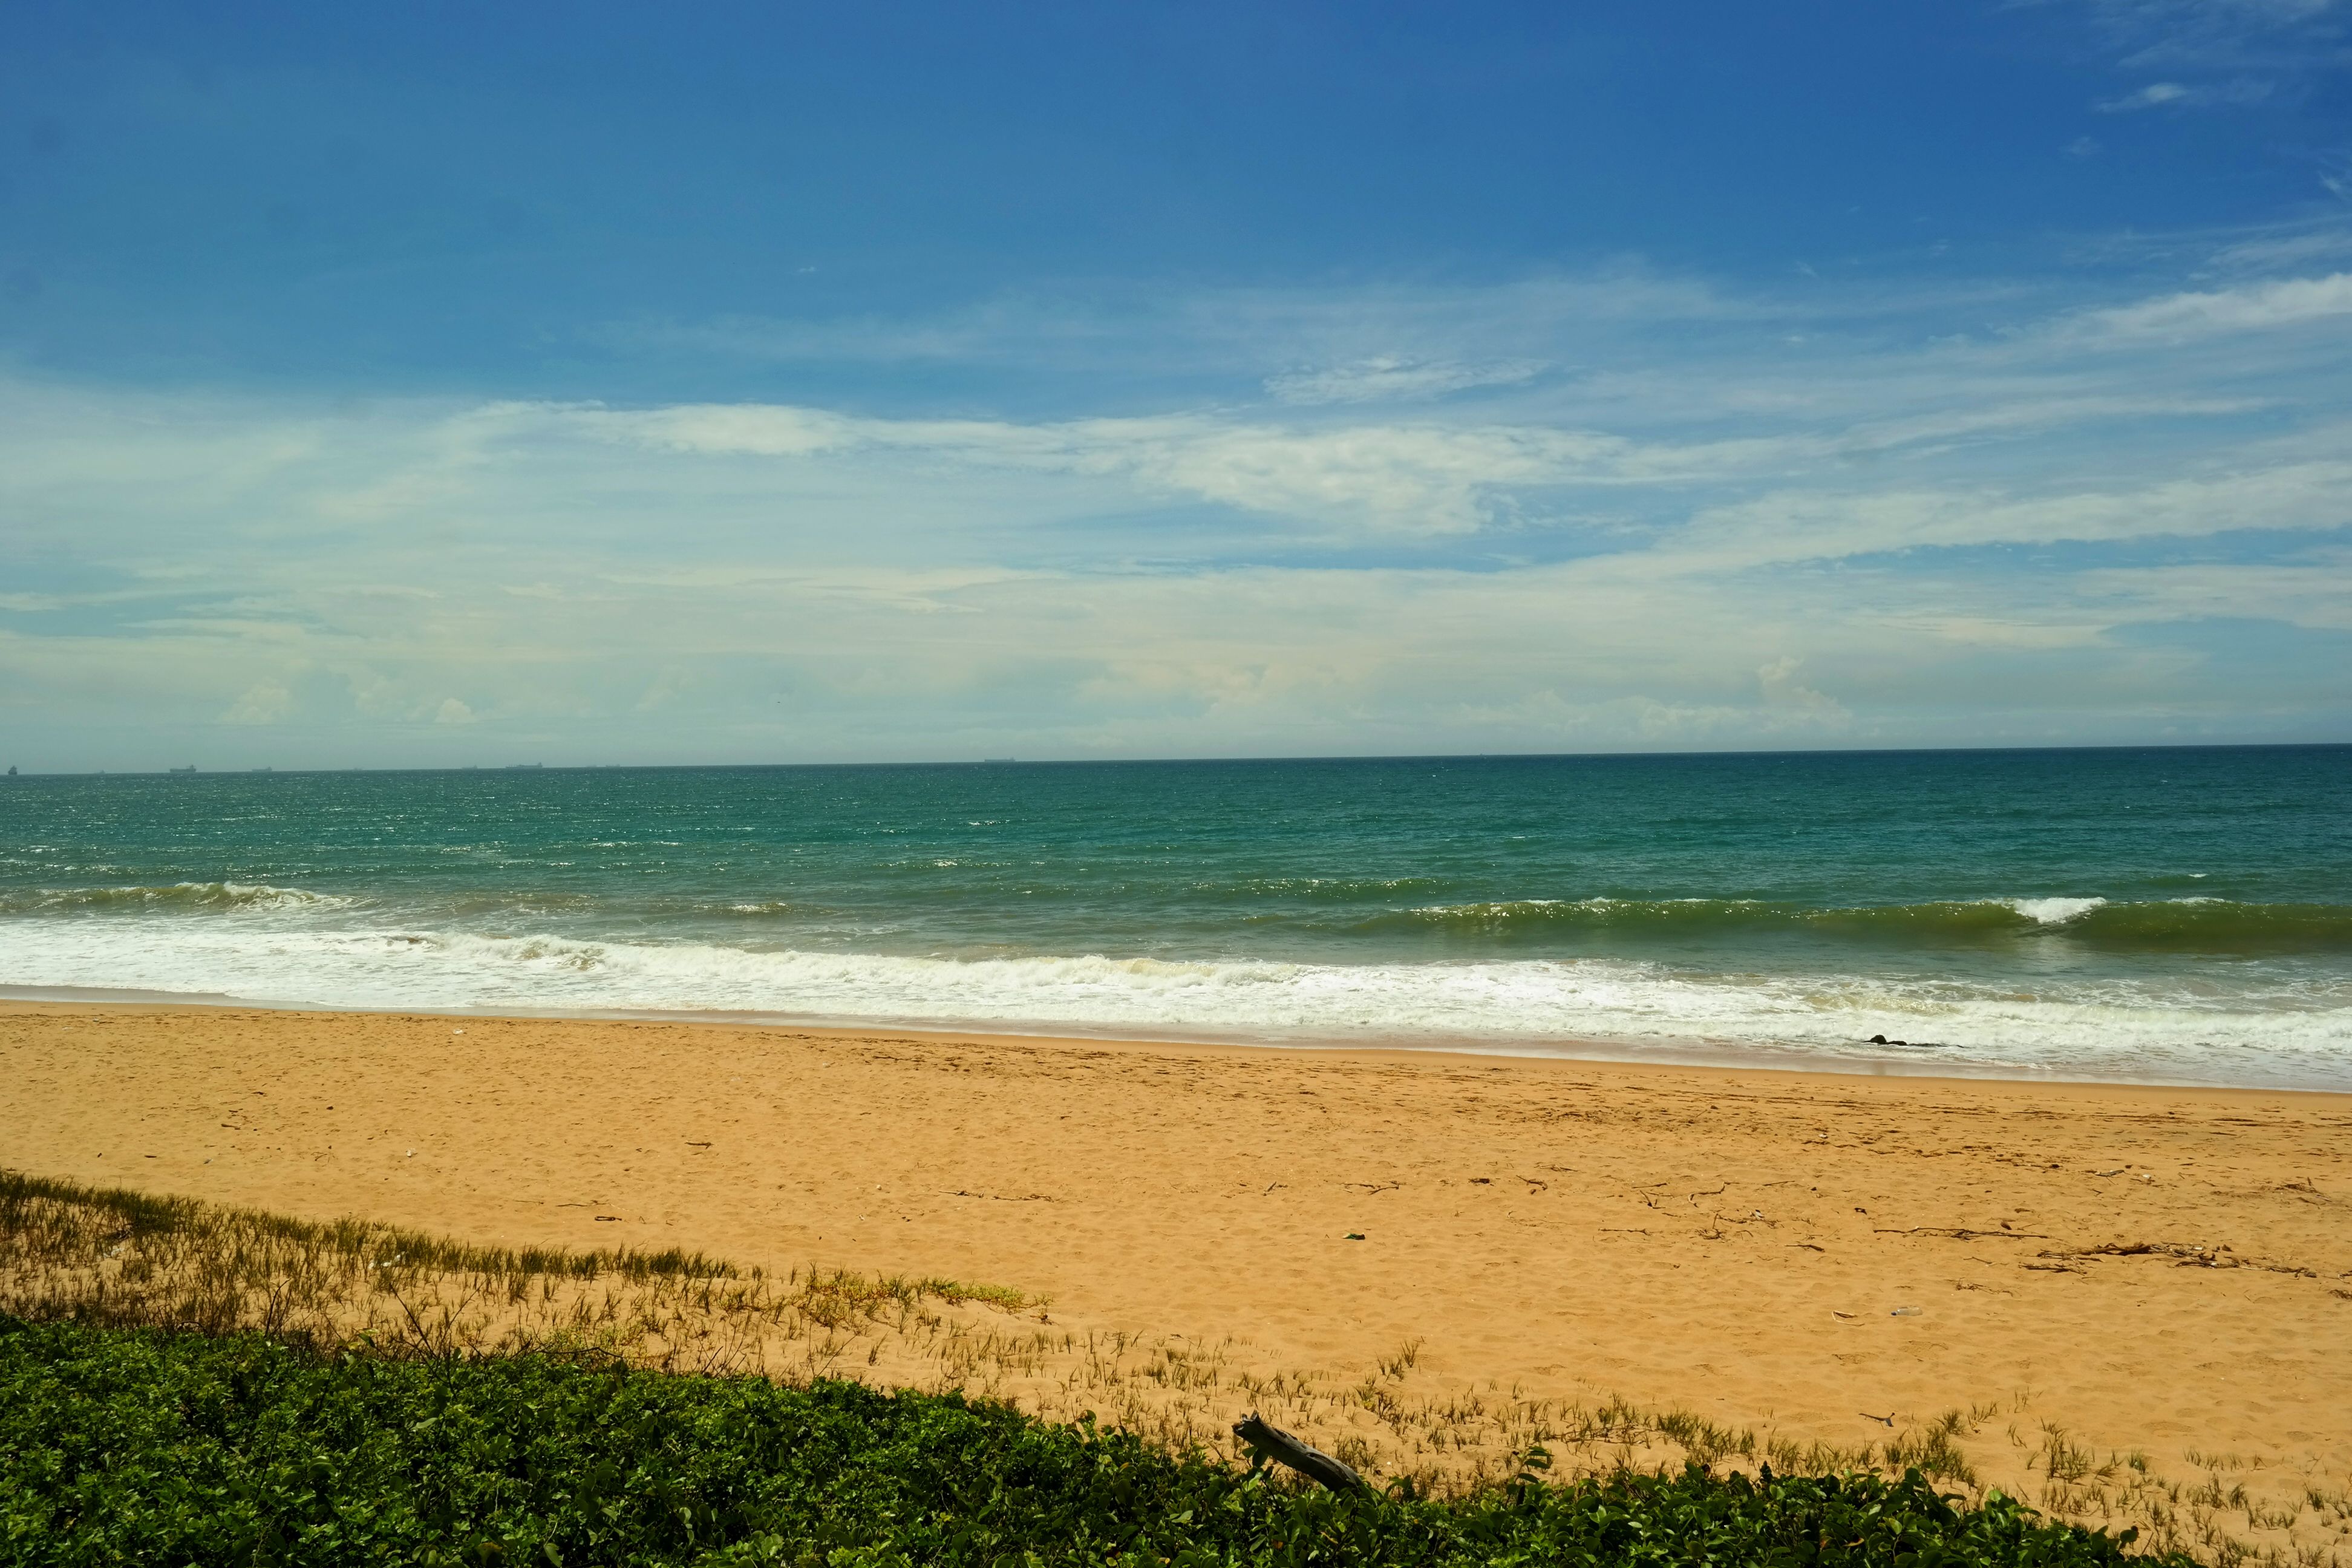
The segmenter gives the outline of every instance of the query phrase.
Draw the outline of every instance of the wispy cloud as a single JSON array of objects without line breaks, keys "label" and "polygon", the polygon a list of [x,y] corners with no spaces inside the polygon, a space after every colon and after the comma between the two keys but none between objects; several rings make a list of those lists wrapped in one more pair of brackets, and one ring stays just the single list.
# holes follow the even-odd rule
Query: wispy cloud
[{"label": "wispy cloud", "polygon": [[2027,495],[1985,489],[1827,494],[1791,490],[1700,513],[1681,544],[1694,562],[1715,567],[1853,558],[1925,549],[2112,542],[2158,538],[2204,538],[2248,531],[2339,531],[2352,524],[2352,460],[2263,464],[2240,472],[2127,487],[2053,489]]},{"label": "wispy cloud", "polygon": [[1156,286],[1098,287],[1063,294],[1007,293],[918,319],[726,317],[706,321],[609,322],[588,335],[607,348],[626,353],[721,357],[775,363],[883,365],[926,363],[1058,369],[1129,365],[1146,353],[1157,374],[1225,373],[1264,391],[1267,383],[1299,376],[1298,387],[1385,396],[1391,388],[1415,398],[1466,386],[1523,381],[1543,367],[1527,354],[1528,341],[1606,342],[1660,329],[1730,325],[1790,315],[1788,302],[1727,292],[1699,279],[1666,276],[1631,262],[1612,268],[1454,286],[1372,284],[1349,288],[1219,288],[1177,291]]},{"label": "wispy cloud", "polygon": [[[1383,332],[1420,321],[1433,351],[1296,358],[1352,375],[1347,399],[1270,400],[1213,312],[1171,303],[1168,319],[1214,321],[1215,346],[1162,345],[1234,366],[1237,395],[1118,417],[933,417],[796,403],[384,402],[347,414],[261,397],[133,392],[0,377],[0,700],[97,765],[128,765],[167,740],[174,761],[233,746],[254,761],[476,759],[486,745],[545,756],[913,756],[2078,739],[2246,733],[2248,680],[2298,693],[2264,732],[2328,733],[2347,716],[2306,671],[2343,666],[2352,583],[2352,470],[2340,368],[2352,336],[2352,275],[2329,272],[2063,305],[1984,287],[1895,310],[1883,294],[1797,305],[1653,279],[1606,335],[1557,314],[1557,287],[1392,291]],[[1292,344],[1338,328],[1328,300],[1270,333]]]},{"label": "wispy cloud", "polygon": [[1516,384],[1533,379],[1546,368],[1539,362],[1507,361],[1478,364],[1418,362],[1397,356],[1379,356],[1345,365],[1288,373],[1266,378],[1265,388],[1281,402],[1297,405],[1339,404],[1421,399],[1474,388]]},{"label": "wispy cloud", "polygon": [[2100,111],[2114,113],[2164,108],[2187,109],[2257,103],[2270,97],[2273,89],[2272,83],[2248,77],[2216,82],[2191,85],[2175,81],[2156,81],[2123,96],[2098,103]]},{"label": "wispy cloud", "polygon": [[2128,66],[2190,66],[2226,70],[2257,64],[2295,69],[2323,68],[2343,63],[2332,47],[2343,37],[2346,8],[2341,0],[2089,0],[2087,10]]},{"label": "wispy cloud", "polygon": [[2347,47],[2347,8],[2341,0],[2088,0],[2084,8],[2122,71],[2154,79],[2094,105],[2104,113],[2248,108],[2271,100],[2297,101],[2317,79],[2352,68],[2352,47]]},{"label": "wispy cloud", "polygon": [[1677,489],[1703,483],[1789,477],[1821,465],[1968,440],[2038,434],[2090,422],[2161,416],[2186,417],[2248,412],[2263,405],[2246,398],[2188,398],[2147,394],[2017,399],[1911,416],[1702,440],[1639,440],[1607,431],[1530,424],[1351,423],[1307,426],[1216,413],[1035,424],[987,421],[884,420],[782,405],[685,405],[635,412],[587,407],[500,405],[473,418],[688,456],[808,460],[899,454],[937,465],[1118,479],[1150,495],[1213,502],[1280,521],[1304,536],[1462,535],[1525,517],[1527,491],[1570,487]]},{"label": "wispy cloud", "polygon": [[2321,277],[2282,279],[2221,290],[2182,292],[2087,312],[2076,320],[2091,334],[2120,339],[2162,338],[2174,339],[2221,333],[2264,331],[2352,315],[2352,273],[2339,272]]},{"label": "wispy cloud", "polygon": [[1306,429],[1199,413],[1038,424],[856,418],[779,405],[692,405],[634,413],[593,409],[499,410],[498,417],[530,417],[615,441],[672,453],[791,458],[825,455],[912,454],[932,463],[1124,479],[1149,493],[1207,500],[1291,521],[1313,530],[1349,525],[1381,531],[1456,533],[1475,531],[1489,516],[1489,497],[1499,487],[1629,478],[1644,458],[1633,442],[1599,433],[1544,428],[1386,424]]},{"label": "wispy cloud", "polygon": [[2305,226],[2293,231],[2259,233],[2230,240],[2213,250],[2208,266],[2216,272],[2264,272],[2297,268],[2352,258],[2352,226],[2333,218],[2316,226]]}]

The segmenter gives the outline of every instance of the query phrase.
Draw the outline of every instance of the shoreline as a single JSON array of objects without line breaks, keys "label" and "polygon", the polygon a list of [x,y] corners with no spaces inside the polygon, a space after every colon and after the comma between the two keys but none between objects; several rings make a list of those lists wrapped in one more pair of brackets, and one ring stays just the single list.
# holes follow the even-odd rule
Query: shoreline
[{"label": "shoreline", "polygon": [[1657,1043],[1598,1036],[1538,1043],[1481,1042],[1454,1036],[1427,1046],[1393,1043],[1409,1037],[1278,1037],[1268,1033],[1189,1036],[1160,1029],[1056,1026],[1050,1021],[1025,1021],[1013,1027],[951,1021],[717,1010],[415,1007],[399,1009],[117,988],[0,984],[0,1012],[23,1005],[88,1005],[152,1010],[236,1011],[352,1017],[392,1016],[622,1024],[654,1023],[719,1028],[764,1028],[814,1036],[864,1037],[877,1033],[937,1039],[1117,1044],[1257,1051],[1558,1063],[1574,1065],[1985,1084],[2103,1087],[2352,1097],[2352,1081],[2341,1085],[2286,1079],[2252,1084],[2201,1078],[2172,1078],[2122,1071],[2102,1074],[2003,1064],[1976,1064],[1916,1054],[1943,1047],[1916,1047],[1911,1054],[1825,1056],[1801,1047],[1714,1041],[1702,1037],[1668,1037]]}]

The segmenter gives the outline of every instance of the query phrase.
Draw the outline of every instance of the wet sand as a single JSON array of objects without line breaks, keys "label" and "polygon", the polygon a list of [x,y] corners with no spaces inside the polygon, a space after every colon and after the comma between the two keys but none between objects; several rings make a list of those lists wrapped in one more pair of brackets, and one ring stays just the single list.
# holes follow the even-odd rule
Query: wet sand
[{"label": "wet sand", "polygon": [[468,1018],[19,1003],[0,1005],[0,1165],[324,1218],[354,1214],[486,1242],[688,1247],[768,1268],[818,1263],[1011,1286],[1047,1299],[1055,1321],[1244,1342],[1268,1363],[1354,1374],[1414,1340],[1433,1374],[1547,1396],[1623,1399],[1851,1447],[1953,1409],[1979,1409],[1980,1468],[2020,1490],[2048,1425],[2100,1456],[2139,1450],[2168,1474],[2254,1476],[2340,1491],[2352,1482],[2352,1096],[1858,1077],[1391,1053],[1349,1053],[630,1022]]}]

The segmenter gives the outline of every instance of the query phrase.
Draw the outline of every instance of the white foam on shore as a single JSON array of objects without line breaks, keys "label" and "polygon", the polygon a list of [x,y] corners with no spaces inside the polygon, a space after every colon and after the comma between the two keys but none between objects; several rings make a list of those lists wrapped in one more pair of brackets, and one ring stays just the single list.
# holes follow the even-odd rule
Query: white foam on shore
[{"label": "white foam on shore", "polygon": [[1916,978],[1703,973],[1611,958],[1347,964],[1125,959],[1097,955],[974,960],[417,931],[321,930],[304,924],[137,918],[116,921],[0,921],[0,984],[218,995],[265,1003],[365,1008],[740,1014],[961,1026],[1165,1034],[1172,1037],[1344,1041],[1519,1050],[1568,1041],[1698,1042],[1835,1063],[1884,1058],[1871,1034],[1906,1040],[1922,1062],[1964,1070],[2136,1077],[2171,1081],[2352,1088],[2352,984],[2320,980],[2223,991],[2201,974],[2173,981],[2038,980],[2013,987]]}]

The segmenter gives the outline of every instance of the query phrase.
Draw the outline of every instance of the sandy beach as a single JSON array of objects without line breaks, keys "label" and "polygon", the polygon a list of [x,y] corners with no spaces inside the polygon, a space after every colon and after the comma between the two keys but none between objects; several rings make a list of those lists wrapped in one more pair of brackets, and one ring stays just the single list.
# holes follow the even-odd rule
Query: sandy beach
[{"label": "sandy beach", "polygon": [[487,1242],[689,1247],[770,1269],[820,1264],[1009,1286],[1043,1300],[1050,1321],[1149,1337],[1226,1342],[1255,1364],[1355,1378],[1410,1344],[1430,1386],[1677,1408],[1717,1423],[1852,1447],[1958,1411],[1980,1475],[2029,1496],[2047,1484],[2053,1430],[2100,1462],[2267,1497],[2345,1489],[2352,1458],[2352,1097],[1839,1076],[1390,1053],[1352,1053],[640,1023],[24,1004],[0,1007],[0,1166],[320,1218],[356,1215]]}]

